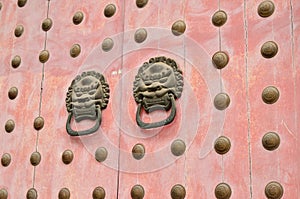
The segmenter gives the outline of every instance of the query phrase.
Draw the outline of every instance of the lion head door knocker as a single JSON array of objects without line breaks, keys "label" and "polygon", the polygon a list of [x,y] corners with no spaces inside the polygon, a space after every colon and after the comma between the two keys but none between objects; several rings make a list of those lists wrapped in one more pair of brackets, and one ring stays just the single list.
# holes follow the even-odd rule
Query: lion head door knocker
[{"label": "lion head door knocker", "polygon": [[[101,123],[101,111],[106,108],[109,100],[109,86],[106,81],[103,75],[97,72],[93,71],[87,71],[89,72],[84,72],[76,77],[72,82],[68,90],[66,100],[66,106],[69,113],[66,125],[66,129],[69,135],[73,136],[86,135],[90,134],[98,130]],[[96,120],[95,125],[91,128],[81,131],[76,131],[72,130],[71,125],[71,119],[74,115],[75,121],[79,122],[83,120]]]},{"label": "lion head door knocker", "polygon": [[[174,120],[176,114],[176,110],[175,99],[180,98],[183,88],[183,80],[182,71],[178,69],[176,62],[174,60],[164,57],[158,57],[154,58],[150,58],[149,62],[145,62],[139,69],[138,73],[135,78],[134,84],[133,93],[136,103],[138,103],[138,106],[136,114],[136,121],[139,126],[144,129],[154,128],[169,124]],[[165,119],[161,121],[152,123],[146,123],[142,121],[140,115],[142,106],[147,114],[156,110],[163,110],[168,111],[171,109],[170,115]]]}]

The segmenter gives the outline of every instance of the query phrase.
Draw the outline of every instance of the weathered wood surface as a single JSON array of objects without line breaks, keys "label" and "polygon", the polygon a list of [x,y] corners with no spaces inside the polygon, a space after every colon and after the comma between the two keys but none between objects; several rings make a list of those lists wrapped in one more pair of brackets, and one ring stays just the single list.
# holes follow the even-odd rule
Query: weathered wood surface
[{"label": "weathered wood surface", "polygon": [[[145,8],[137,8],[134,1],[62,1],[56,0],[46,1],[37,1],[29,0],[23,8],[18,7],[16,1],[1,0],[0,21],[0,83],[2,90],[0,108],[2,112],[0,119],[2,125],[0,155],[8,153],[13,157],[9,167],[0,167],[0,188],[6,188],[9,198],[25,198],[27,190],[33,187],[38,191],[38,198],[57,198],[60,189],[65,187],[70,190],[71,198],[91,198],[94,187],[101,186],[105,189],[106,198],[131,198],[130,191],[135,184],[143,185],[145,192],[145,198],[171,198],[170,192],[173,185],[182,184],[186,190],[186,198],[215,198],[214,189],[218,183],[225,182],[229,184],[232,190],[232,198],[265,198],[264,190],[267,183],[271,181],[278,181],[284,188],[283,198],[299,198],[300,181],[298,153],[299,135],[299,118],[300,78],[299,73],[300,55],[300,5],[297,0],[287,1],[273,0],[276,7],[274,14],[266,19],[257,15],[257,7],[261,1],[244,1],[234,0],[229,2],[186,0],[175,1],[169,0],[157,1],[149,0]],[[135,124],[135,114],[137,106],[132,95],[133,81],[139,67],[150,58],[162,55],[175,59],[184,75],[184,88],[181,98],[176,101],[177,115],[172,125],[152,130],[142,130]],[[65,98],[68,87],[75,76],[86,70],[95,70],[104,74],[110,86],[110,100],[108,106],[103,112],[103,119],[100,129],[93,135],[82,137],[71,137],[66,133],[65,126],[68,114],[65,105]],[[266,151],[261,143],[262,136],[269,131],[275,131],[280,135],[281,141],[279,148],[273,151]],[[280,98],[275,104],[269,105],[264,103],[261,98],[262,89],[271,85],[276,86],[280,92]],[[216,153],[213,148],[215,139],[222,134],[231,139],[231,150],[223,156]],[[211,64],[211,57],[218,49],[228,53],[230,60],[228,65],[220,71]],[[266,59],[260,55],[260,46],[267,41],[275,41],[279,47],[278,53],[274,58]],[[220,112],[214,108],[213,99],[220,92],[226,92],[232,101],[226,110]],[[228,21],[219,29],[211,23],[211,17],[219,8],[227,13]],[[186,144],[186,151],[183,156],[176,157],[172,155],[170,148],[174,139],[182,139]],[[146,150],[145,158],[136,161],[130,152],[136,143],[142,143]],[[171,31],[172,24],[179,19],[186,22],[186,32],[180,36],[174,36]],[[101,164],[95,160],[94,153],[98,147],[106,147],[109,157]],[[146,41],[139,44],[134,41],[135,30],[145,28],[148,32]],[[70,165],[65,165],[60,158],[65,149],[73,150],[74,158]],[[109,36],[114,40],[114,48],[108,52],[101,51],[101,42]],[[106,18],[103,14],[104,7],[111,2],[116,5],[116,14],[110,18]],[[33,120],[40,115],[45,119],[45,127],[38,132],[33,128]],[[34,168],[30,163],[30,154],[37,150],[42,157],[41,163]],[[52,27],[46,34],[41,28],[42,21],[48,16],[54,22]],[[73,25],[72,18],[76,11],[84,12],[84,21],[78,25]],[[81,44],[81,54],[75,58],[70,57],[70,49],[73,44]],[[46,48],[50,53],[50,59],[44,64],[39,62],[39,52]],[[12,133],[5,133],[4,125],[8,119],[14,119],[16,126]],[[7,92],[14,85],[20,90],[17,98],[13,100],[8,99]],[[142,118],[146,120],[166,118],[167,113],[158,112]],[[20,55],[22,59],[21,65],[15,69],[11,67],[11,59],[16,55]],[[22,36],[18,38],[14,36],[14,30],[17,24],[22,24],[25,30]]]}]

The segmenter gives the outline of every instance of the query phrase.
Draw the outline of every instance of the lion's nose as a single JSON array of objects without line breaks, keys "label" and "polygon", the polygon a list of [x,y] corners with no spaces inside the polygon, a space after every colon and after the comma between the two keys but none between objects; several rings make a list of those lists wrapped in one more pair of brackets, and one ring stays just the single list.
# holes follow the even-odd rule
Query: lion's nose
[{"label": "lion's nose", "polygon": [[87,97],[83,98],[78,99],[78,102],[82,103],[88,101],[90,99]]},{"label": "lion's nose", "polygon": [[154,91],[161,90],[162,89],[162,85],[158,82],[154,82],[149,86],[147,86],[148,91]]},{"label": "lion's nose", "polygon": [[162,86],[161,85],[156,83],[157,84],[152,84],[152,85],[148,87],[148,91],[152,91],[153,92],[154,91],[161,90]]}]

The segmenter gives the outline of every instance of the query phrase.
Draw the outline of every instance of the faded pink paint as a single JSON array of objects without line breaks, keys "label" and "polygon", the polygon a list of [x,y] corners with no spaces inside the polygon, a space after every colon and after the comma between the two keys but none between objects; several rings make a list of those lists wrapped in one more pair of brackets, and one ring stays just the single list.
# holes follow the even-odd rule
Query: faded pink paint
[{"label": "faded pink paint", "polygon": [[[9,198],[24,198],[28,189],[33,185],[33,168],[29,161],[31,153],[35,151],[36,133],[33,127],[34,118],[38,116],[38,108],[40,88],[41,72],[41,65],[38,59],[39,52],[43,49],[44,34],[40,27],[40,22],[43,17],[46,10],[45,2],[28,2],[28,6],[22,10],[18,9],[16,4],[8,1],[1,1],[3,5],[0,14],[0,39],[1,87],[2,91],[0,107],[2,112],[0,118],[2,127],[1,136],[1,156],[5,153],[10,153],[12,160],[9,166],[0,168],[0,186],[6,188],[10,194]],[[16,127],[13,132],[9,134],[5,132],[4,125],[8,119],[14,119]],[[18,87],[19,91],[18,97],[13,101],[8,99],[7,91],[14,86]],[[18,69],[11,68],[11,59],[16,55],[22,56],[22,62]],[[22,24],[25,28],[23,35],[19,38],[14,37],[14,29],[18,24]],[[29,18],[31,11],[36,10],[35,15]]]},{"label": "faded pink paint", "polygon": [[[300,122],[295,118],[300,110],[296,106],[298,100],[295,96],[299,91],[298,86],[294,83],[297,79],[295,75],[295,66],[293,66],[292,57],[296,58],[296,53],[292,54],[291,18],[290,1],[274,1],[276,8],[275,12],[270,18],[263,20],[255,16],[255,8],[257,4],[248,4],[248,10],[249,16],[254,16],[248,18],[249,48],[248,53],[249,83],[250,121],[250,126],[252,149],[252,167],[253,189],[253,198],[260,198],[264,197],[264,186],[269,182],[274,180],[280,182],[284,188],[284,198],[299,198],[299,171],[298,173],[299,162],[294,158],[299,154],[298,143],[299,131],[296,124]],[[280,147],[276,150],[271,152],[265,151],[261,145],[261,140],[264,134],[269,131],[275,131],[280,135],[281,141]],[[263,89],[269,85],[274,85],[280,90],[280,97],[278,102],[272,105],[268,105],[263,103],[260,96]],[[273,59],[265,59],[260,57],[259,50],[262,44],[268,40],[273,40],[279,45],[279,52]],[[294,4],[294,7],[299,7],[299,5]],[[297,37],[296,31],[293,36]],[[292,13],[296,15],[297,11]]]},{"label": "faded pink paint", "polygon": [[[190,0],[182,1],[163,0],[159,2],[150,0],[144,8],[138,9],[133,1],[67,1],[51,0],[48,15],[53,21],[53,27],[47,33],[46,48],[50,53],[50,59],[45,65],[43,88],[41,106],[41,116],[45,118],[45,125],[38,135],[33,126],[33,119],[39,115],[40,91],[42,72],[42,65],[38,59],[39,52],[44,48],[45,33],[41,29],[41,24],[47,15],[48,1],[30,1],[22,8],[18,8],[15,2],[2,0],[3,7],[0,13],[0,44],[1,51],[0,84],[3,91],[0,120],[3,127],[8,119],[14,119],[17,128],[10,134],[2,132],[1,139],[1,153],[11,153],[12,161],[9,166],[0,168],[0,188],[6,188],[9,193],[9,198],[24,198],[28,189],[34,185],[38,192],[39,198],[56,198],[60,189],[66,187],[71,191],[71,198],[92,198],[92,192],[95,187],[102,185],[106,192],[106,198],[130,198],[131,187],[140,183],[145,189],[145,198],[170,198],[170,191],[173,185],[180,183],[186,188],[187,198],[215,198],[214,193],[215,186],[223,181],[229,184],[232,190],[232,198],[265,198],[264,189],[267,182],[275,180],[281,183],[284,188],[284,198],[299,198],[299,161],[297,157],[299,150],[296,146],[299,142],[299,92],[300,78],[299,73],[300,55],[300,5],[296,0],[292,1],[292,9],[289,1],[274,0],[276,7],[275,13],[269,18],[260,18],[257,13],[257,6],[262,1],[220,1],[220,8],[227,13],[228,19],[225,25],[220,28],[221,49],[227,52],[230,58],[229,64],[220,72],[212,66],[210,58],[219,48],[219,29],[211,24],[211,17],[219,8],[218,2]],[[182,97],[176,101],[177,115],[173,123],[165,127],[152,130],[142,130],[135,124],[135,113],[137,106],[132,95],[132,83],[139,67],[150,58],[162,55],[175,59],[184,75],[185,85]],[[66,133],[65,124],[68,115],[65,106],[65,96],[72,79],[85,70],[97,70],[104,74],[110,86],[110,102],[104,111],[101,127],[96,134],[80,138],[71,137]],[[275,151],[266,151],[261,144],[262,136],[269,131],[276,131],[281,136],[281,146]],[[270,105],[263,103],[261,96],[262,90],[269,85],[275,85],[280,91],[280,97],[277,103]],[[228,93],[231,99],[231,105],[224,111],[214,111],[213,98],[220,90]],[[229,152],[222,156],[215,153],[213,146],[215,140],[220,134],[230,138],[232,146]],[[279,53],[272,59],[264,59],[260,53],[260,48],[264,41],[274,40],[279,46]],[[170,153],[170,144],[177,138],[184,140],[188,146],[184,155],[176,158]],[[187,27],[185,35],[174,37],[170,30],[173,23],[178,20],[185,20]],[[146,156],[137,162],[131,155],[131,149],[137,143],[142,143],[146,149]],[[147,28],[148,34],[146,41],[141,44],[134,43],[134,31],[139,28]],[[101,164],[94,159],[94,153],[98,147],[106,147],[108,151],[108,159]],[[42,162],[34,170],[29,161],[30,155],[36,148],[37,140],[37,150],[42,154]],[[99,46],[106,37],[114,38],[114,46],[111,52],[101,52]],[[109,3],[114,3],[118,9],[112,18],[104,18],[103,9]],[[74,154],[74,161],[68,165],[63,164],[61,156],[65,149],[71,149]],[[84,21],[77,26],[72,23],[73,14],[80,9],[84,14]],[[12,85],[18,87],[20,95],[14,100],[8,100],[7,92]],[[77,42],[81,47],[81,54],[76,58],[71,58],[69,54],[71,46]],[[12,57],[18,54],[22,57],[22,65],[14,70],[10,65]],[[143,116],[143,120],[160,119],[165,118],[168,113],[161,112]],[[25,28],[24,34],[19,38],[14,37],[14,29],[17,24],[23,24]],[[291,12],[293,16],[294,39],[291,34]],[[223,129],[216,129],[219,121]],[[222,124],[222,114],[226,115]],[[220,88],[220,76],[223,80]]]}]

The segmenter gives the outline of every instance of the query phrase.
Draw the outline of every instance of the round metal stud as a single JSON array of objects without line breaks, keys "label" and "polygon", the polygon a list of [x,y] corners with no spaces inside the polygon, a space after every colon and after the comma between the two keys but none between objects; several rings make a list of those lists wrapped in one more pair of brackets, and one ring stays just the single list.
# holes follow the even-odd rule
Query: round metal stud
[{"label": "round metal stud", "polygon": [[267,133],[263,136],[262,141],[263,147],[267,150],[271,151],[277,149],[279,147],[280,143],[280,138],[278,134],[274,132],[269,132]]},{"label": "round metal stud", "polygon": [[172,199],[184,199],[186,195],[186,191],[184,187],[182,185],[178,184],[177,184],[173,186],[170,193]]},{"label": "round metal stud", "polygon": [[14,99],[17,97],[18,93],[18,89],[15,87],[11,87],[8,92],[8,95],[9,99],[13,100]]},{"label": "round metal stud", "polygon": [[184,141],[179,139],[178,139],[174,141],[173,142],[171,145],[171,150],[172,154],[176,156],[180,156],[183,155],[186,149],[186,146]]},{"label": "round metal stud", "polygon": [[38,197],[38,195],[36,189],[32,188],[31,188],[27,191],[26,198],[29,199],[37,199]]},{"label": "round metal stud", "polygon": [[95,154],[95,158],[98,162],[102,162],[105,161],[108,155],[108,153],[106,149],[107,148],[101,147],[100,147],[96,150]]},{"label": "round metal stud", "polygon": [[105,7],[104,11],[104,15],[109,18],[110,17],[111,17],[115,14],[116,10],[116,6],[113,4],[109,4]]},{"label": "round metal stud", "polygon": [[39,61],[42,63],[44,63],[48,61],[50,55],[49,52],[50,51],[44,50],[40,52],[39,57]]},{"label": "round metal stud", "polygon": [[175,22],[174,22],[172,26],[172,33],[176,36],[178,36],[184,33],[186,29],[186,25],[184,21],[183,20],[179,20]]},{"label": "round metal stud", "polygon": [[31,154],[30,161],[33,166],[36,166],[40,163],[41,159],[41,154],[38,152],[34,152]]},{"label": "round metal stud", "polygon": [[140,185],[136,185],[132,187],[131,192],[131,198],[134,199],[143,199],[145,194],[144,188]]},{"label": "round metal stud", "polygon": [[223,110],[227,108],[229,106],[230,102],[230,96],[229,98],[228,94],[224,93],[220,93],[216,95],[214,99],[214,104],[215,108],[219,110]]},{"label": "round metal stud", "polygon": [[214,65],[217,69],[221,69],[225,67],[228,63],[229,62],[229,58],[227,54],[228,53],[226,53],[222,51],[219,51],[215,53],[212,58],[212,61]]},{"label": "round metal stud", "polygon": [[7,199],[8,197],[8,193],[6,189],[2,188],[1,190],[0,188],[0,199]]},{"label": "round metal stud", "polygon": [[272,86],[269,86],[265,88],[262,93],[262,97],[263,101],[267,104],[272,104],[276,102],[279,98],[279,91],[276,87]]},{"label": "round metal stud", "polygon": [[62,155],[62,160],[64,164],[70,164],[72,161],[74,156],[72,151],[70,150],[65,150]]},{"label": "round metal stud", "polygon": [[20,7],[24,7],[27,2],[27,0],[18,0],[17,5]]},{"label": "round metal stud", "polygon": [[2,166],[6,167],[10,165],[9,164],[11,163],[11,158],[10,154],[6,153],[2,155],[1,162]]},{"label": "round metal stud", "polygon": [[12,59],[11,64],[13,68],[18,68],[20,66],[21,62],[21,57],[18,55],[17,55]]},{"label": "round metal stud", "polygon": [[218,184],[215,188],[215,195],[217,199],[228,199],[230,198],[232,193],[231,189],[229,185],[225,183],[222,183]]},{"label": "round metal stud", "polygon": [[273,181],[269,183],[268,183],[265,188],[265,194],[268,199],[278,199],[282,198],[284,190],[283,189],[283,188],[280,183]]},{"label": "round metal stud", "polygon": [[113,40],[110,38],[105,38],[102,43],[102,50],[106,52],[107,52],[111,50],[113,48],[114,44]]},{"label": "round metal stud", "polygon": [[258,7],[257,11],[259,15],[260,16],[265,18],[270,16],[274,13],[275,7],[274,3],[271,1],[268,0],[261,2]]},{"label": "round metal stud", "polygon": [[215,26],[219,27],[225,24],[227,20],[227,15],[225,11],[221,10],[220,10],[216,12],[215,12],[212,18],[212,22]]},{"label": "round metal stud", "polygon": [[137,160],[139,160],[143,158],[145,154],[145,149],[144,145],[140,144],[136,144],[132,149],[132,156]]},{"label": "round metal stud", "polygon": [[81,50],[81,48],[79,44],[74,44],[70,50],[70,56],[74,58],[78,56],[80,54]]},{"label": "round metal stud", "polygon": [[145,7],[148,2],[148,0],[136,0],[136,5],[138,8],[142,8]]},{"label": "round metal stud", "polygon": [[7,120],[7,121],[5,125],[5,131],[8,133],[10,133],[14,130],[15,126],[15,122],[11,119]]},{"label": "round metal stud", "polygon": [[23,33],[24,31],[24,27],[21,25],[17,25],[15,29],[14,33],[16,37],[20,37]]},{"label": "round metal stud", "polygon": [[224,136],[219,136],[221,137],[217,138],[214,144],[214,148],[217,153],[223,155],[221,154],[225,154],[230,150],[231,144],[230,139]]},{"label": "round metal stud", "polygon": [[277,54],[278,50],[278,45],[273,41],[268,41],[264,43],[261,48],[261,53],[263,57],[268,59],[273,57]]},{"label": "round metal stud", "polygon": [[51,29],[53,21],[52,23],[52,20],[50,18],[46,18],[42,23],[42,29],[45,31],[47,31]]},{"label": "round metal stud", "polygon": [[68,188],[63,188],[59,191],[58,198],[59,199],[69,199],[70,197],[70,192]]},{"label": "round metal stud", "polygon": [[84,16],[84,14],[80,11],[79,11],[75,13],[73,17],[73,23],[76,25],[80,24],[83,20]]},{"label": "round metal stud", "polygon": [[106,194],[104,188],[100,187],[96,187],[93,191],[92,195],[93,199],[104,199]]},{"label": "round metal stud", "polygon": [[40,117],[35,118],[34,123],[34,128],[37,130],[41,130],[43,128],[44,124],[44,118],[39,116]]},{"label": "round metal stud", "polygon": [[137,43],[141,43],[145,41],[147,37],[147,33],[146,29],[142,28],[138,29],[135,33],[134,38]]}]

